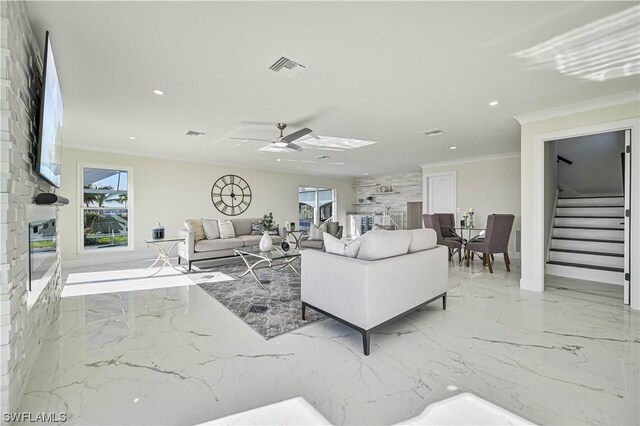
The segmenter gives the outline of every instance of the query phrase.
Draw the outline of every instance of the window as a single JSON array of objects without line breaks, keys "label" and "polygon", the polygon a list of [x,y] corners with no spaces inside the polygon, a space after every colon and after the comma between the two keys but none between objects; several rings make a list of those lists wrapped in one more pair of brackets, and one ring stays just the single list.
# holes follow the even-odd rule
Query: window
[{"label": "window", "polygon": [[131,203],[130,176],[129,170],[122,168],[108,168],[81,166],[80,171],[82,178],[82,188],[81,227],[79,247],[81,252],[91,252],[107,250],[131,249],[130,207]]},{"label": "window", "polygon": [[309,230],[311,222],[318,225],[332,218],[336,210],[335,206],[336,202],[335,195],[335,189],[331,188],[299,187],[299,230]]}]

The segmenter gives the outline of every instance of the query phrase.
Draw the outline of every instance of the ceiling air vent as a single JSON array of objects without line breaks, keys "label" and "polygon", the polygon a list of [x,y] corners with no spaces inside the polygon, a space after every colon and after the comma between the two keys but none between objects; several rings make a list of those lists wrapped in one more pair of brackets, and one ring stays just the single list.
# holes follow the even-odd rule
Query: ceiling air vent
[{"label": "ceiling air vent", "polygon": [[435,128],[437,129],[426,130],[422,132],[420,132],[424,135],[429,137],[432,136],[442,135],[444,133],[441,129]]},{"label": "ceiling air vent", "polygon": [[330,157],[326,155],[320,155],[322,156],[318,156],[317,159],[320,160],[329,159]]},{"label": "ceiling air vent", "polygon": [[186,132],[187,137],[188,136],[193,136],[197,137],[206,135],[206,133],[190,130]]},{"label": "ceiling air vent", "polygon": [[271,70],[289,78],[293,77],[306,68],[305,66],[300,64],[285,57],[282,57],[270,66]]}]

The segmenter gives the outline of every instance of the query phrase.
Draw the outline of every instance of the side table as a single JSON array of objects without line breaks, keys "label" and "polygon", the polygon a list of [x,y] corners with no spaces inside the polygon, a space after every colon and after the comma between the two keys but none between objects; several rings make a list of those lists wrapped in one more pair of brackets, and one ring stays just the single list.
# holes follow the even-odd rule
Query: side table
[{"label": "side table", "polygon": [[153,246],[157,251],[157,256],[154,262],[147,269],[153,268],[158,262],[162,261],[162,264],[158,270],[149,276],[150,277],[158,274],[166,265],[177,271],[181,272],[172,265],[169,257],[171,252],[179,243],[184,241],[184,238],[176,237],[167,237],[169,238],[157,239],[144,239],[143,242],[148,246]]}]

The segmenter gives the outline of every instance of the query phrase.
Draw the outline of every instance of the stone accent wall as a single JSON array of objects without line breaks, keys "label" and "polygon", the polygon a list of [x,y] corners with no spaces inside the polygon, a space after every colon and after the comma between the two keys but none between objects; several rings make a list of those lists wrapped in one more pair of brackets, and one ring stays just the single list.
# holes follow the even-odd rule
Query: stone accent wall
[{"label": "stone accent wall", "polygon": [[49,323],[57,314],[61,289],[60,264],[60,253],[59,248],[56,272],[33,306],[28,310],[27,303],[29,272],[28,267],[29,260],[27,206],[33,204],[35,195],[41,192],[53,192],[54,188],[36,175],[34,165],[36,150],[40,98],[42,59],[26,14],[24,1],[2,1],[0,5],[1,32],[0,55],[0,228],[0,412],[17,411]]},{"label": "stone accent wall", "polygon": [[[370,196],[374,197],[374,203],[363,205],[354,205],[353,213],[369,213],[384,212],[387,208],[391,211],[400,211],[404,213],[404,220],[403,229],[406,229],[407,202],[422,201],[422,171],[415,172],[401,173],[390,175],[363,178],[357,179],[355,191],[356,193],[354,203],[361,199],[367,204],[366,198]],[[380,195],[380,185],[392,188],[393,193]],[[376,186],[357,186],[360,185],[369,185],[376,184]]]}]

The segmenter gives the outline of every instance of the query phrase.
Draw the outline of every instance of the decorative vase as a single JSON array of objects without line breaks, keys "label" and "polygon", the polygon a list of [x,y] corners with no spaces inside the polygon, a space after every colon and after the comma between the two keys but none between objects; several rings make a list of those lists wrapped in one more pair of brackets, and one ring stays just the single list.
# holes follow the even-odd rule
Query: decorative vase
[{"label": "decorative vase", "polygon": [[165,228],[158,222],[152,229],[152,238],[155,239],[163,239],[165,235]]},{"label": "decorative vase", "polygon": [[273,243],[271,238],[269,234],[265,231],[260,241],[259,246],[260,251],[265,252],[271,251],[273,247]]}]

